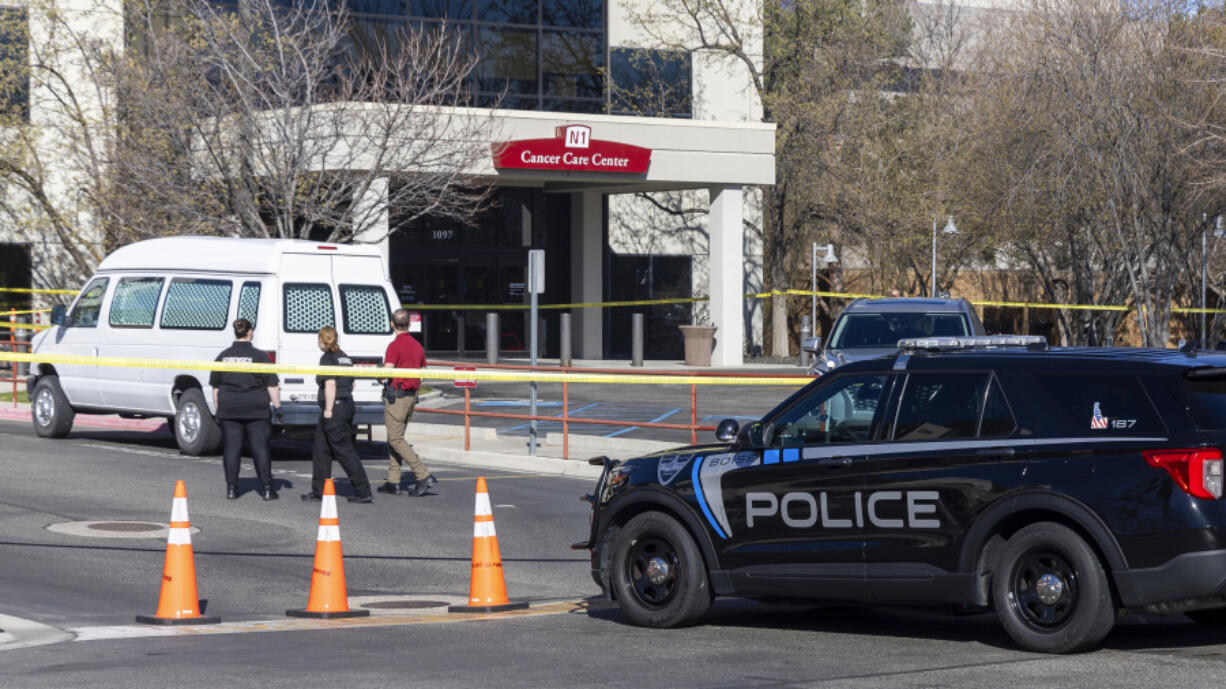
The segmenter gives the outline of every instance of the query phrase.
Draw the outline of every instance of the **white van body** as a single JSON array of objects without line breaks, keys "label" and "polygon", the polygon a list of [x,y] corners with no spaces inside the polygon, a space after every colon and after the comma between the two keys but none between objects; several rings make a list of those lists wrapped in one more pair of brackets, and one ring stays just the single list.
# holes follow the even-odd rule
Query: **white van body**
[{"label": "white van body", "polygon": [[[378,366],[392,337],[391,312],[398,306],[385,262],[376,248],[296,240],[177,237],[138,242],[115,251],[102,262],[59,324],[35,337],[32,352],[146,359],[211,361],[234,340],[231,323],[240,316],[251,320],[255,326],[253,346],[269,352],[278,364],[318,365],[317,330],[326,324],[337,327],[341,347],[359,365]],[[136,367],[67,366],[58,364],[32,364],[28,387],[36,426],[42,436],[64,435],[63,413],[115,413],[130,416],[172,418],[180,447],[192,454],[216,451],[209,372]],[[286,425],[314,425],[319,413],[314,376],[281,375],[281,394]],[[381,424],[384,414],[379,384],[372,379],[358,379],[354,384],[355,424]],[[71,409],[62,412],[57,424],[50,416],[65,400]]]}]

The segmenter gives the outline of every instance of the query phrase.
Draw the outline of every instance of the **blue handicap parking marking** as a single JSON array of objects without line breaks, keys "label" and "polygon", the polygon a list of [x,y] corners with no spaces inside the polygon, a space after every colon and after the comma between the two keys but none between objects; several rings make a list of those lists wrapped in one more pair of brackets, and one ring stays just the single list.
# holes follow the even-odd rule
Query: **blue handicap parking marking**
[{"label": "blue handicap parking marking", "polygon": [[[476,402],[472,406],[485,407],[530,407],[530,402],[526,400],[488,400]],[[562,402],[550,402],[538,401],[537,406],[539,407],[551,408],[562,407]]]}]

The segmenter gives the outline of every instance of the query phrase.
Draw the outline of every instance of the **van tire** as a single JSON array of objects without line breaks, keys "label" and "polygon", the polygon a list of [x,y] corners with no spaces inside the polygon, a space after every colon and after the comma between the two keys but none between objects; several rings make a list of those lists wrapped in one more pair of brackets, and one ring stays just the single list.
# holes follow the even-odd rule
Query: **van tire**
[{"label": "van tire", "polygon": [[64,438],[71,430],[75,417],[75,411],[71,406],[58,381],[58,376],[48,375],[40,378],[35,386],[31,401],[31,417],[37,436],[47,438]]},{"label": "van tire", "polygon": [[175,436],[178,447],[184,454],[194,456],[214,454],[221,448],[221,429],[209,409],[202,391],[197,388],[190,388],[182,393],[178,400],[173,426]]}]

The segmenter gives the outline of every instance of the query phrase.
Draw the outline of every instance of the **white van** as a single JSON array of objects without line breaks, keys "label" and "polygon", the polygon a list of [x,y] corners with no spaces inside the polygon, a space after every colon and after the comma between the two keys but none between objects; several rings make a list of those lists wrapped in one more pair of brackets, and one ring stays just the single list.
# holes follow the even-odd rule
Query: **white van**
[{"label": "white van", "polygon": [[[34,337],[33,353],[153,359],[211,361],[233,341],[232,320],[243,317],[255,324],[254,346],[267,352],[277,364],[318,365],[320,354],[315,333],[326,324],[337,327],[341,348],[359,365],[378,366],[392,337],[391,314],[397,303],[384,260],[375,248],[304,241],[199,237],[176,237],[141,241],[117,250],[104,259],[70,308],[56,307],[52,314],[53,327]],[[69,433],[76,412],[117,414],[131,418],[167,417],[183,452],[193,455],[212,453],[220,447],[220,430],[213,416],[209,372],[136,367],[112,367],[34,363],[27,382],[35,430],[41,437],[61,437]],[[319,414],[314,376],[281,375],[282,410],[287,425],[314,425]],[[382,424],[383,410],[380,386],[374,379],[359,379],[354,383],[355,424]]]}]

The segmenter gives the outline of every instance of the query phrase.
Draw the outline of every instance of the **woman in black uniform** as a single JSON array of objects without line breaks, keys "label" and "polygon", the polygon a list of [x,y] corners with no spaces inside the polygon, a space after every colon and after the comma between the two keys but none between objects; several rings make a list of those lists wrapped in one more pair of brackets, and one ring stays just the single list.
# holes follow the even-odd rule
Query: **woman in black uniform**
[{"label": "woman in black uniform", "polygon": [[[223,462],[228,499],[235,499],[239,496],[238,481],[243,444],[246,439],[261,486],[260,494],[264,500],[275,500],[278,496],[273,487],[271,471],[269,444],[271,429],[269,405],[272,404],[276,414],[280,414],[279,380],[275,373],[250,373],[213,371],[210,375],[214,405],[223,435]],[[247,319],[239,318],[232,325],[236,340],[233,345],[218,355],[215,361],[233,363],[272,363],[266,352],[256,349],[252,344],[253,326]]]},{"label": "woman in black uniform", "polygon": [[[354,496],[348,498],[348,502],[369,503],[373,501],[369,482],[353,443],[351,427],[355,410],[352,396],[353,378],[347,376],[323,375],[315,377],[319,387],[317,401],[322,411],[314,436],[313,453],[312,492],[301,495],[303,501],[321,500],[325,480],[331,476],[331,463],[333,459],[339,462],[346,473],[354,490]],[[337,330],[331,326],[325,326],[318,331],[318,346],[324,352],[319,362],[320,366],[352,366],[352,360],[339,348]]]}]

